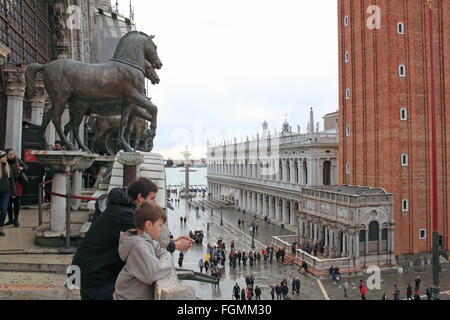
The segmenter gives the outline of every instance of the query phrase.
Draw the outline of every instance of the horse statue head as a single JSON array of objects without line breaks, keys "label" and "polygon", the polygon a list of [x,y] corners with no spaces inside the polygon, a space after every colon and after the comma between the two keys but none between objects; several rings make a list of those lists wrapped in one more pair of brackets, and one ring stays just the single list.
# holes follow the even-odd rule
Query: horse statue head
[{"label": "horse statue head", "polygon": [[142,32],[132,31],[122,37],[118,44],[112,60],[120,60],[135,64],[141,68],[139,69],[145,70],[147,62],[153,69],[161,69],[162,63],[157,53],[157,47],[153,41],[154,35],[150,36]]}]

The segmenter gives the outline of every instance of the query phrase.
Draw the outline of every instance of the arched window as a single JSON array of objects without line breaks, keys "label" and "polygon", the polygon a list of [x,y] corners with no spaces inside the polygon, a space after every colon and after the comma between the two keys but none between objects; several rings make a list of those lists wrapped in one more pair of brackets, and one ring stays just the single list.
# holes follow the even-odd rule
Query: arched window
[{"label": "arched window", "polygon": [[279,161],[279,175],[280,179],[278,180],[283,181],[283,166],[281,158]]},{"label": "arched window", "polygon": [[366,238],[366,232],[365,230],[361,230],[359,233],[359,242],[365,242]]},{"label": "arched window", "polygon": [[379,223],[376,221],[372,221],[369,225],[369,241],[378,241],[379,239]]},{"label": "arched window", "polygon": [[290,179],[290,162],[288,159],[286,162],[286,168],[287,174],[286,172],[287,177],[286,175],[286,180],[287,182],[291,182]]},{"label": "arched window", "polygon": [[331,162],[329,161],[325,161],[323,164],[323,185],[331,185]]},{"label": "arched window", "polygon": [[307,185],[308,183],[308,177],[307,162],[305,161],[304,160],[302,168],[303,172],[303,184]]}]

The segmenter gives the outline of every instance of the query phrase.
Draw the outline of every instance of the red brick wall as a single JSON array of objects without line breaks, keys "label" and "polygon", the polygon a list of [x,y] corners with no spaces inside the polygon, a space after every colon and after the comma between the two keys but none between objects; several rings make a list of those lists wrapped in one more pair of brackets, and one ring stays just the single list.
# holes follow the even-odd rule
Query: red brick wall
[{"label": "red brick wall", "polygon": [[[381,187],[394,194],[396,230],[395,243],[396,255],[431,252],[432,221],[431,204],[431,170],[430,143],[431,131],[429,77],[428,22],[428,6],[425,0],[338,0],[339,22],[339,88],[340,162],[339,166],[340,183]],[[450,250],[449,199],[450,115],[450,42],[450,1],[433,0],[434,22],[434,52],[436,63],[436,94],[438,150],[439,232],[444,236],[446,249]],[[370,15],[366,8],[375,4],[381,8],[381,29],[369,29],[366,23]],[[400,210],[403,197],[409,199],[409,212],[405,214]],[[401,63],[406,66],[407,78],[398,77],[398,68]],[[400,111],[401,107],[408,108],[408,121],[400,121]],[[401,167],[401,156],[405,152],[409,157],[409,167]],[[405,35],[397,35],[397,22],[405,23]],[[419,229],[427,229],[427,240],[419,240]],[[344,64],[344,51],[350,52],[350,63]],[[345,88],[351,88],[351,100],[345,100]],[[344,27],[343,20],[345,15],[349,16],[349,26]],[[346,125],[351,126],[351,137],[346,136]],[[346,174],[346,162],[351,164],[350,176]]]}]

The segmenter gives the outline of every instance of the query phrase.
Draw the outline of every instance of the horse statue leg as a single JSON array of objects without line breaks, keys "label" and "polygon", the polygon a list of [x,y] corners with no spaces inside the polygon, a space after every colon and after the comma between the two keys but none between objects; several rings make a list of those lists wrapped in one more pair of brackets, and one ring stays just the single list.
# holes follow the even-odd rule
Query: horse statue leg
[{"label": "horse statue leg", "polygon": [[64,133],[62,129],[61,123],[61,119],[64,112],[64,110],[65,102],[59,102],[54,104],[55,110],[55,111],[52,115],[52,121],[62,143],[67,149],[68,150],[72,151],[76,151],[76,149],[74,145],[69,141],[67,137]]},{"label": "horse statue leg", "polygon": [[150,128],[151,132],[152,132],[151,136],[153,137],[152,140],[156,136],[157,122],[157,116],[158,110],[157,106],[152,103],[150,99],[149,99],[143,95],[136,91],[131,97],[131,102],[136,105],[146,109],[150,114],[152,117]]},{"label": "horse statue leg", "polygon": [[[134,111],[131,111],[130,114],[126,129],[125,134],[126,140],[131,147],[131,135],[134,130],[135,125],[136,121],[136,115]],[[135,140],[134,150],[137,151],[136,141]]]},{"label": "horse statue leg", "polygon": [[134,151],[125,139],[125,133],[129,118],[131,110],[129,104],[123,104],[122,107],[122,112],[120,121],[119,132],[119,140],[121,143],[123,147],[125,152],[132,152]]},{"label": "horse statue leg", "polygon": [[53,111],[51,107],[49,110],[48,110],[44,113],[42,122],[41,127],[41,140],[44,145],[44,148],[47,150],[53,150],[52,145],[48,144],[48,143],[46,139],[46,130],[52,118],[52,113]]}]

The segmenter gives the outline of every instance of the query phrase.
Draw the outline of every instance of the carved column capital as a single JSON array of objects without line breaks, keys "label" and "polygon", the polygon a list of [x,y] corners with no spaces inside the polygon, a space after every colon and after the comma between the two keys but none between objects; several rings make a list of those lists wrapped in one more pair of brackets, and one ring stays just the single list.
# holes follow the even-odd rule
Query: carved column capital
[{"label": "carved column capital", "polygon": [[6,76],[6,92],[5,92],[7,96],[14,96],[23,98],[24,96],[26,84],[25,81],[25,75],[26,65],[9,63],[5,63],[3,66],[3,70]]}]

